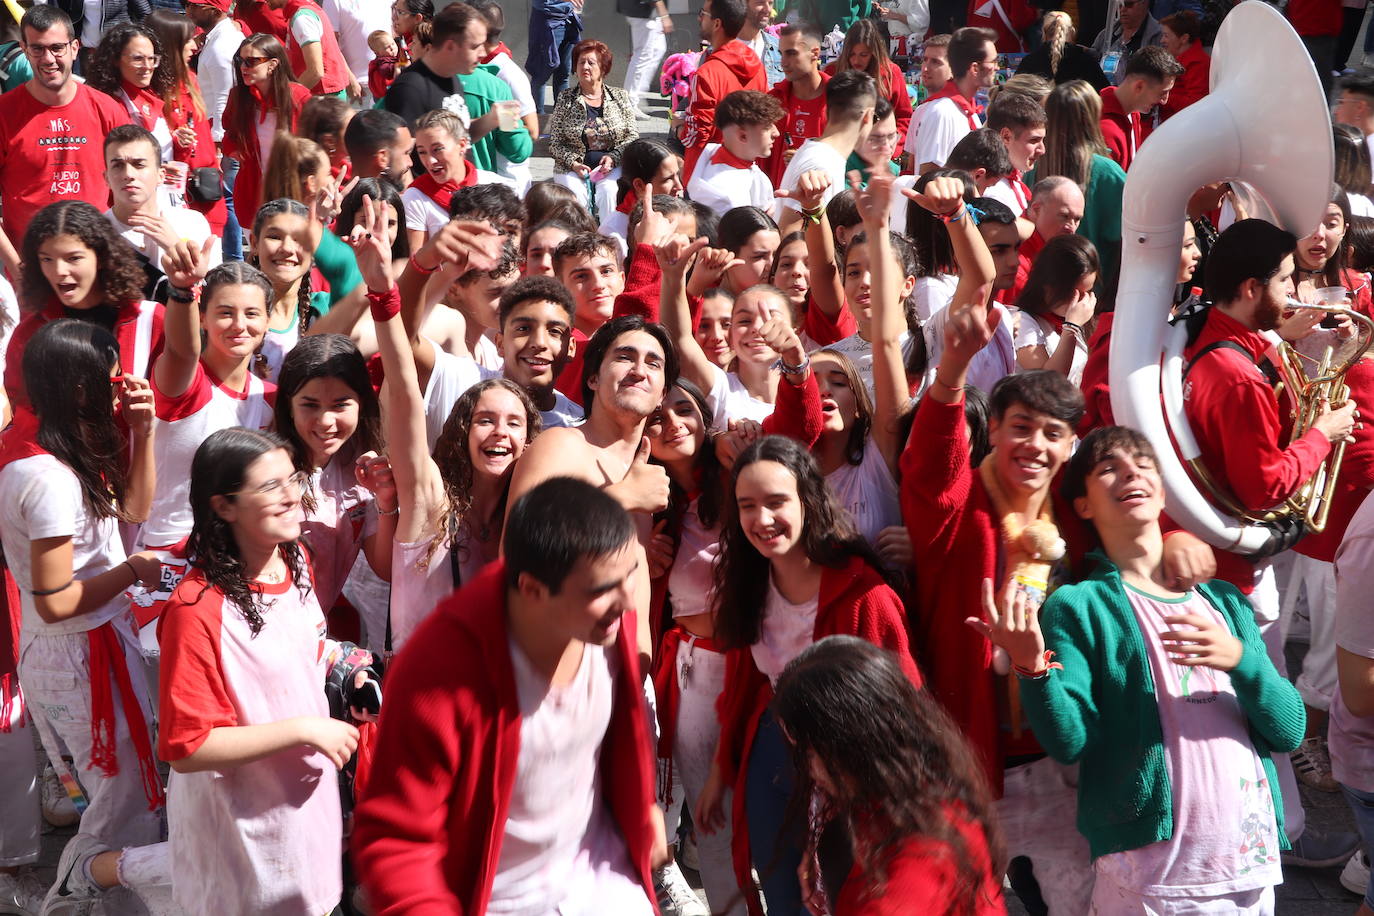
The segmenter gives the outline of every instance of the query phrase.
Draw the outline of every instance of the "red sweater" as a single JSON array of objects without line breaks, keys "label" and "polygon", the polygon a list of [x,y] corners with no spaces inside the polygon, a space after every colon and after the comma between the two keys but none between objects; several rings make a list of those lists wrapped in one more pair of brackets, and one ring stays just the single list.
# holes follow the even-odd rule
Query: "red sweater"
[{"label": "red sweater", "polygon": [[[1206,346],[1221,340],[1235,341],[1251,354],[1251,359],[1227,347],[1212,351],[1193,366],[1184,382],[1184,411],[1200,449],[1201,459],[1215,480],[1249,511],[1258,512],[1277,506],[1309,478],[1330,452],[1330,442],[1315,428],[1285,447],[1286,431],[1280,416],[1278,399],[1257,365],[1270,347],[1266,338],[1213,307],[1196,342],[1184,352],[1185,364]],[[1254,564],[1234,553],[1216,549],[1217,575],[1249,594],[1254,588]]]},{"label": "red sweater", "polygon": [[1161,120],[1165,120],[1183,109],[1205,97],[1209,90],[1210,58],[1198,40],[1194,40],[1177,60],[1184,68],[1183,74],[1177,78],[1166,102],[1160,106],[1161,112]]},{"label": "red sweater", "polygon": [[[896,122],[898,137],[896,148],[899,152],[904,149],[906,137],[913,113],[913,109],[903,72],[897,64],[889,60],[887,67],[887,90],[886,97],[892,105]],[[824,73],[831,78],[839,72],[838,59],[826,67]],[[877,86],[880,96],[882,93],[882,84],[878,82]]]},{"label": "red sweater", "polygon": [[1118,88],[1113,85],[1101,90],[1102,110],[1100,126],[1104,141],[1109,149],[1110,156],[1127,172],[1140,144],[1143,140],[1141,116],[1137,111],[1127,115],[1117,96]]},{"label": "red sweater", "polygon": [[[520,747],[521,718],[506,626],[504,564],[498,561],[438,606],[392,664],[372,774],[357,808],[353,850],[373,912],[381,916],[444,916],[485,913],[500,856],[508,808],[516,778]],[[619,657],[614,711],[602,745],[600,764],[603,797],[624,838],[649,900],[655,901],[650,870],[655,773],[634,636],[634,615],[626,614],[614,649]]]},{"label": "red sweater", "polygon": [[1114,312],[1108,312],[1099,316],[1088,347],[1089,353],[1080,384],[1085,401],[1085,412],[1077,431],[1080,438],[1098,427],[1115,425],[1110,399],[1109,380],[1109,364],[1110,334],[1114,319]]},{"label": "red sweater", "polygon": [[[890,856],[886,868],[886,879],[881,888],[868,898],[863,894],[867,884],[865,875],[856,862],[835,901],[834,916],[911,916],[913,901],[920,901],[920,912],[953,916],[1000,916],[1007,912],[999,880],[995,877],[983,829],[966,819],[956,820],[969,858],[982,875],[982,885],[976,909],[970,910],[957,904],[959,864],[954,858],[955,850],[947,844],[940,844],[922,836],[912,836],[903,841]],[[951,819],[958,818],[958,814],[951,812]]]},{"label": "red sweater", "polygon": [[692,80],[692,89],[682,141],[686,151],[681,175],[692,176],[698,158],[708,143],[720,141],[720,134],[714,123],[716,107],[723,98],[732,92],[744,89],[768,92],[769,88],[763,63],[748,44],[732,39],[720,48],[712,50],[705,56]]},{"label": "red sweater", "polygon": [[[725,683],[717,704],[717,716],[722,726],[716,756],[725,784],[732,786],[732,851],[737,881],[744,894],[751,916],[762,916],[762,909],[750,873],[750,850],[746,812],[748,763],[760,719],[774,695],[769,680],[755,665],[750,647],[727,650]],[[833,635],[854,635],[894,652],[906,675],[919,688],[923,680],[910,653],[903,603],[864,559],[853,556],[843,568],[823,570],[814,633],[815,641]]]}]

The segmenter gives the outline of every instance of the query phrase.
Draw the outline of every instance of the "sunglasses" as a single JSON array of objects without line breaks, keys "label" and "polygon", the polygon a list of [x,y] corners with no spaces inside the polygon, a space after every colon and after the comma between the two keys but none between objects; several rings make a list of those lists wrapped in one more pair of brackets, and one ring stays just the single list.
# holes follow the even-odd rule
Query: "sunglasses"
[{"label": "sunglasses", "polygon": [[248,69],[254,68],[260,64],[269,60],[271,58],[265,57],[235,57],[234,60],[237,66],[241,68]]}]

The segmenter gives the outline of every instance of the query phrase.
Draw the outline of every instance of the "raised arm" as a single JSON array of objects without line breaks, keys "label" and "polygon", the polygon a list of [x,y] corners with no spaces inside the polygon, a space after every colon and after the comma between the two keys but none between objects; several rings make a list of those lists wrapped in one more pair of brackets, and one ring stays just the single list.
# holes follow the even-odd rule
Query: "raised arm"
[{"label": "raised arm", "polygon": [[[863,222],[870,255],[872,291],[872,320],[873,372],[875,410],[871,434],[890,471],[896,476],[901,445],[898,430],[898,417],[909,396],[900,339],[907,326],[899,298],[903,278],[892,253],[889,223],[893,177],[885,172],[874,175],[866,190],[854,187],[855,199]],[[953,187],[939,186],[942,193],[962,193],[962,183],[952,179],[939,179],[931,185],[949,181]]]},{"label": "raised arm", "polygon": [[902,190],[905,196],[939,216],[945,223],[959,271],[959,279],[952,302],[953,307],[977,303],[986,303],[995,277],[995,270],[990,253],[968,209],[964,204],[962,195],[965,190],[961,181],[945,178],[938,181],[957,183],[960,197],[949,200],[950,186],[943,186],[938,200],[930,198],[931,188],[936,182],[928,183],[924,193],[909,189]]},{"label": "raised arm", "polygon": [[194,380],[201,351],[201,327],[199,309],[195,293],[208,271],[211,249],[218,242],[210,236],[201,247],[182,239],[168,248],[161,264],[172,290],[164,314],[164,338],[163,351],[153,365],[154,380],[159,393],[170,398],[180,397],[188,390]]},{"label": "raised arm", "polygon": [[654,252],[662,271],[661,320],[671,339],[679,357],[681,375],[704,391],[711,391],[715,367],[706,356],[696,339],[689,309],[684,275],[695,254],[707,247],[708,241],[704,236],[690,242],[685,235],[675,235],[655,245]]},{"label": "raised arm", "polygon": [[833,320],[840,312],[844,303],[843,279],[837,266],[833,232],[826,214],[825,195],[830,185],[829,175],[820,170],[809,170],[800,176],[795,189],[778,188],[775,192],[775,197],[794,200],[801,206],[810,271],[811,304]]}]

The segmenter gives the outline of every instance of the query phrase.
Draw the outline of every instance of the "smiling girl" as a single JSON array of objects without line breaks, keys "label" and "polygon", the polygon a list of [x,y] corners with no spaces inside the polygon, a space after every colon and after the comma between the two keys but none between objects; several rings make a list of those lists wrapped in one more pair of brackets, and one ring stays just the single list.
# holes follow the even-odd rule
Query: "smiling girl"
[{"label": "smiling girl", "polygon": [[[797,871],[801,858],[801,836],[784,826],[795,779],[783,736],[767,707],[772,697],[772,687],[788,662],[814,641],[829,635],[854,635],[894,652],[907,677],[918,687],[922,681],[908,650],[904,606],[879,573],[877,559],[827,488],[813,457],[798,443],[786,437],[768,436],[748,447],[735,462],[715,573],[717,606],[716,633],[727,653],[719,745],[696,811],[696,824],[709,832],[731,819],[736,877],[740,888],[751,888],[750,863],[758,870],[769,912],[802,913]],[[734,790],[732,809],[727,816],[723,802],[727,788]],[[752,913],[760,912],[753,894],[745,893]]]},{"label": "smiling girl", "polygon": [[461,119],[454,112],[439,110],[423,114],[415,123],[415,153],[424,169],[401,195],[406,215],[408,239],[412,251],[418,251],[431,235],[444,226],[450,219],[449,206],[453,193],[461,188],[478,184],[479,170],[466,159],[471,146],[468,132]]},{"label": "smiling girl", "polygon": [[7,351],[4,387],[16,407],[27,403],[21,367],[24,348],[40,327],[63,316],[88,321],[110,330],[118,342],[120,366],[124,372],[145,379],[163,344],[163,306],[141,298],[146,278],[133,248],[118,235],[110,223],[95,207],[80,201],[63,201],[44,207],[29,225],[23,241],[23,265],[19,296],[23,319],[13,332]]}]

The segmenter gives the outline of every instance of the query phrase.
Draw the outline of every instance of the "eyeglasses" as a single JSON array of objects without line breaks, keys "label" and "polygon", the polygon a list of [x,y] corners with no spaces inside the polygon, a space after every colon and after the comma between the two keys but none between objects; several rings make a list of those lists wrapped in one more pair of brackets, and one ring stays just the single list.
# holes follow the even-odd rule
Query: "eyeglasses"
[{"label": "eyeglasses", "polygon": [[273,498],[286,487],[291,488],[297,496],[306,488],[310,479],[310,475],[303,471],[297,471],[291,475],[284,481],[275,478],[266,482],[254,489],[237,491],[227,495],[234,496],[253,494],[268,498]]},{"label": "eyeglasses", "polygon": [[74,39],[65,42],[51,45],[26,45],[25,50],[27,55],[36,60],[40,60],[49,55],[56,59],[65,56],[74,43]]},{"label": "eyeglasses", "polygon": [[240,68],[247,69],[251,69],[266,61],[272,59],[264,56],[262,57],[236,57],[235,62]]},{"label": "eyeglasses", "polygon": [[161,57],[157,55],[146,56],[144,55],[131,55],[123,59],[135,67],[142,67],[144,66],[156,68],[161,62]]},{"label": "eyeglasses", "polygon": [[898,136],[897,132],[879,134],[871,133],[867,139],[868,145],[877,148],[882,148],[896,143]]}]

